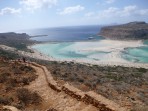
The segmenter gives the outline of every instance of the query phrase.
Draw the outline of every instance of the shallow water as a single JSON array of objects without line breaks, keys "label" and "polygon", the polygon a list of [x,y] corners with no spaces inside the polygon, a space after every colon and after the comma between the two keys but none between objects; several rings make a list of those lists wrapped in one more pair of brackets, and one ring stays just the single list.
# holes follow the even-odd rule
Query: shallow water
[{"label": "shallow water", "polygon": [[[83,42],[60,42],[54,43],[38,44],[31,47],[33,48],[44,54],[45,54],[56,59],[60,59],[64,60],[71,59],[73,60],[78,59],[89,60],[93,60],[98,61],[107,60],[111,59],[109,55],[113,52],[112,51],[102,50],[104,51],[93,50],[97,47],[102,48],[112,45],[110,46],[113,46],[113,44],[103,44],[103,42],[100,42],[101,40],[97,41]],[[148,63],[148,45],[145,46],[133,48],[127,48],[121,52],[121,59],[123,59],[127,61],[144,63]]]},{"label": "shallow water", "polygon": [[128,48],[124,51],[123,52],[122,57],[127,60],[133,62],[148,63],[148,46],[141,46],[143,47],[132,48]]},{"label": "shallow water", "polygon": [[95,43],[93,45],[92,42],[63,42],[61,43],[53,43],[43,44],[35,45],[31,48],[33,48],[41,52],[42,53],[57,59],[65,59],[63,60],[70,59],[89,59],[96,60],[103,59],[103,58],[108,52],[99,51],[95,51],[91,50],[87,51],[84,49],[96,47],[100,45]]}]

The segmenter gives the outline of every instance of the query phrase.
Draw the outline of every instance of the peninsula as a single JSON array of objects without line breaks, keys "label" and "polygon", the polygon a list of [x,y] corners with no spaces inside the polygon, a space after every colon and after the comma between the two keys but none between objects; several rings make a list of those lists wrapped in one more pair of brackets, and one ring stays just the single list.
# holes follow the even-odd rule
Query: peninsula
[{"label": "peninsula", "polygon": [[107,26],[102,28],[99,34],[100,35],[108,39],[124,40],[139,40],[148,39],[148,23],[144,22],[131,22],[129,23],[120,25],[112,26]]}]

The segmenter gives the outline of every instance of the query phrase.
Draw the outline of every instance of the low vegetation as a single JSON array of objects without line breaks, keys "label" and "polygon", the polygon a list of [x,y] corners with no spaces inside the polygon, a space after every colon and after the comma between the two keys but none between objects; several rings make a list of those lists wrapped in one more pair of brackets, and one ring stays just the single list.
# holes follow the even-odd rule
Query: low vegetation
[{"label": "low vegetation", "polygon": [[[61,62],[63,63],[48,61],[38,60],[30,58],[25,58],[28,60],[36,62],[43,65],[46,65],[55,79],[59,81],[63,81],[72,83],[74,86],[84,91],[87,91],[92,90],[99,94],[100,94],[118,103],[122,106],[131,107],[133,108],[133,111],[138,111],[135,109],[139,109],[139,111],[143,111],[143,108],[147,108],[148,104],[147,97],[148,77],[148,70],[143,68],[134,68],[130,67],[114,66],[115,67],[105,66],[91,65],[87,64],[87,65],[70,62]],[[9,60],[10,59],[17,59],[18,55],[15,53],[8,53],[4,51],[2,55],[6,54]],[[19,81],[25,85],[27,85],[33,79],[27,79],[27,81],[24,77],[24,79]],[[18,67],[21,69],[17,69],[13,72],[19,72],[22,68],[24,72],[32,69],[28,68],[26,71],[25,67],[21,68],[22,66]],[[9,104],[11,100],[8,95],[6,99]],[[3,76],[1,77],[3,77],[0,81],[4,83],[3,79],[7,79],[7,77]],[[15,78],[14,78],[7,83],[13,83]],[[7,89],[11,90],[11,85],[9,84]],[[4,63],[0,65],[0,67],[5,66],[7,65]],[[14,54],[14,58],[13,58],[8,54]],[[18,87],[17,84],[14,84],[15,87]],[[21,74],[17,73],[14,75],[19,75]],[[10,75],[7,71],[8,74],[4,74],[6,75]],[[33,76],[34,77],[29,77],[31,78],[35,77]],[[4,100],[3,97],[2,100]]]},{"label": "low vegetation", "polygon": [[32,50],[27,49],[27,45],[30,45],[38,41],[33,41],[29,40],[30,36],[25,33],[19,34],[11,32],[9,33],[0,33],[0,44],[3,45],[7,45],[7,46],[16,48],[18,50],[29,51],[29,52]]},{"label": "low vegetation", "polygon": [[0,48],[0,57],[6,59],[16,59],[21,57],[21,56],[15,53],[10,51],[6,51]]},{"label": "low vegetation", "polygon": [[32,67],[21,64],[16,62],[17,63],[13,63],[1,58],[3,60],[0,60],[0,95],[0,106],[3,105],[8,105],[13,106],[19,108],[17,109],[25,110],[25,108],[31,105],[35,107],[36,105],[41,103],[42,100],[40,96],[35,92],[33,92],[23,87],[30,84],[30,82],[34,81],[37,77],[36,72]]},{"label": "low vegetation", "polygon": [[63,80],[71,83],[75,86],[84,91],[87,91],[92,90],[99,94],[100,94],[118,103],[123,106],[123,105],[127,107],[139,107],[143,106],[144,107],[148,105],[146,93],[146,91],[148,84],[148,70],[143,68],[134,68],[130,67],[114,66],[115,67],[108,66],[102,67],[104,66],[91,65],[87,65],[79,64],[71,62],[70,63],[64,62],[60,63],[56,62],[53,62],[47,65],[47,66],[56,80]]},{"label": "low vegetation", "polygon": [[42,99],[41,98],[37,93],[33,92],[33,93],[27,89],[25,88],[19,88],[21,89],[17,89],[16,93],[18,100],[19,98],[20,103],[22,103],[26,106],[30,104],[33,104],[38,105],[41,101]]}]

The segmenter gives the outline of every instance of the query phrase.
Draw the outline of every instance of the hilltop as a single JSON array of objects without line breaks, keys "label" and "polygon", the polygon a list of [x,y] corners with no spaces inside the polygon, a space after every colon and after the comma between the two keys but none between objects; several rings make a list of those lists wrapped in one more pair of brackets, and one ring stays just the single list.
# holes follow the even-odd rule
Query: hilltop
[{"label": "hilltop", "polygon": [[99,34],[100,35],[108,39],[112,39],[125,40],[135,40],[148,39],[148,24],[145,22],[131,22],[129,23],[120,25],[112,26],[107,26],[102,28]]}]

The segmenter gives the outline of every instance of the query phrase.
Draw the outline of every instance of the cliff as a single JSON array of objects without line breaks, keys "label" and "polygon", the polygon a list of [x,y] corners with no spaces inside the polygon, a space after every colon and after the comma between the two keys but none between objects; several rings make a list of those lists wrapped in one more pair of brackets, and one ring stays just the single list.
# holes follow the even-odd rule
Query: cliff
[{"label": "cliff", "polygon": [[111,26],[103,27],[100,32],[99,35],[100,35],[106,38],[111,39],[127,40],[135,40],[144,39],[148,39],[148,24],[144,22],[132,22],[125,24],[121,25]]}]

